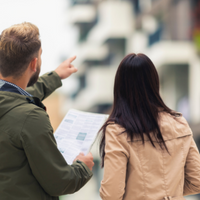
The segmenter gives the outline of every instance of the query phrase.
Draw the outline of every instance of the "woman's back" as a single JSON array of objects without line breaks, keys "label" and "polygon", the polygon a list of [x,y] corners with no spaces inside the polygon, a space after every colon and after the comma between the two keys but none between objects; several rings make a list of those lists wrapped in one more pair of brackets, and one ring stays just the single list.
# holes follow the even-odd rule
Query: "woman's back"
[{"label": "woman's back", "polygon": [[184,199],[183,196],[200,192],[200,158],[198,150],[192,136],[192,133],[185,119],[178,113],[167,107],[160,96],[159,89],[159,77],[156,68],[150,59],[145,54],[128,54],[121,62],[116,73],[114,87],[114,97],[113,108],[109,117],[102,128],[102,137],[100,147],[100,153],[102,160],[102,166],[104,166],[104,175],[100,189],[102,199],[107,200],[117,200],[121,199],[126,200],[156,200],[169,199],[172,197],[176,199]]},{"label": "woman's back", "polygon": [[125,132],[123,134],[124,128],[117,124],[111,123],[106,128],[105,138],[104,177],[101,185],[100,192],[102,199],[111,200],[119,200],[117,199],[130,200],[132,199],[137,200],[161,200],[165,198],[184,199],[182,195],[186,195],[200,192],[200,158],[199,153],[193,139],[192,133],[185,119],[181,116],[172,116],[171,114],[164,112],[159,112],[159,119],[158,121],[161,133],[168,149],[168,153],[166,150],[161,148],[153,134],[152,135],[153,141],[156,147],[154,148],[146,135],[144,135],[145,142],[144,145],[141,138],[135,138],[132,142]]}]

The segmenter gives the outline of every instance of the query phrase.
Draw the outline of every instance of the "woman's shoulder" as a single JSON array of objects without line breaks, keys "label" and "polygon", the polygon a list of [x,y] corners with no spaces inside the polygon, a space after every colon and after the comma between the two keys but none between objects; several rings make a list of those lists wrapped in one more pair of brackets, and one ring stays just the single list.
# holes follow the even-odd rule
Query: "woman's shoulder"
[{"label": "woman's shoulder", "polygon": [[105,131],[105,135],[107,138],[111,137],[117,139],[115,140],[120,140],[122,143],[122,141],[126,143],[129,139],[130,140],[125,128],[119,124],[114,122],[109,122],[107,126]]},{"label": "woman's shoulder", "polygon": [[119,132],[123,130],[124,131],[126,130],[119,124],[113,121],[111,121],[107,123],[106,130],[110,130],[111,129],[116,131],[114,132]]},{"label": "woman's shoulder", "polygon": [[164,111],[163,112],[159,112],[158,116],[158,120],[159,124],[167,123],[166,124],[166,125],[171,124],[179,124],[181,123],[182,125],[189,126],[187,121],[184,117],[180,112],[176,112],[174,111],[173,113],[169,113]]},{"label": "woman's shoulder", "polygon": [[[124,151],[126,148],[126,152],[128,152],[129,146],[127,142],[127,134],[124,127],[121,126],[121,125],[114,122],[109,122],[107,125],[105,133],[105,139],[107,144],[110,143],[108,144],[116,145],[121,148],[122,148],[122,146]],[[127,153],[126,153],[127,155],[129,154]]]},{"label": "woman's shoulder", "polygon": [[181,113],[175,112],[171,114],[166,112],[160,112],[159,115],[158,121],[161,132],[165,140],[181,137],[188,136],[188,135],[192,135],[192,132],[188,124],[188,123]]}]

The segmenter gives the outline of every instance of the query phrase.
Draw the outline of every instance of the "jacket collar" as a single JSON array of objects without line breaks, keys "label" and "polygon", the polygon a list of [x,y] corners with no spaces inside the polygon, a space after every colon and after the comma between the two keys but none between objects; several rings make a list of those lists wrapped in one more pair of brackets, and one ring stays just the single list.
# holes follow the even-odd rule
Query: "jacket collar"
[{"label": "jacket collar", "polygon": [[14,84],[0,79],[0,91],[10,92],[19,94],[25,96],[27,96],[26,99],[28,102],[29,103],[35,104],[37,106],[45,110],[46,112],[46,107],[44,105],[40,100],[39,98],[35,97],[34,97],[30,94],[18,86]]},{"label": "jacket collar", "polygon": [[5,91],[17,93],[25,96],[33,96],[18,86],[14,84],[1,79],[0,80],[0,91]]}]

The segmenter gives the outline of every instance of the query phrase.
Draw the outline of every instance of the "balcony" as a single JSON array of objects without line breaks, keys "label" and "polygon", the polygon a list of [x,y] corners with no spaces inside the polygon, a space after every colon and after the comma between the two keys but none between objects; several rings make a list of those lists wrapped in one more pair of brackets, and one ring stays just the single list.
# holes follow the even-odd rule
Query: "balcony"
[{"label": "balcony", "polygon": [[90,4],[94,3],[94,0],[71,0],[70,4],[71,2],[71,6],[80,5]]},{"label": "balcony", "polygon": [[72,7],[69,12],[69,16],[70,16],[69,22],[73,24],[80,23],[90,23],[94,21],[96,17],[96,10],[94,6],[92,5],[77,5],[73,7]]},{"label": "balcony", "polygon": [[88,35],[88,41],[100,41],[98,42],[103,43],[107,40],[111,38],[125,38],[130,36],[131,35],[134,28],[133,11],[132,5],[131,2],[127,1],[104,1],[99,4],[98,9],[99,16],[98,18],[98,22],[91,30]]}]

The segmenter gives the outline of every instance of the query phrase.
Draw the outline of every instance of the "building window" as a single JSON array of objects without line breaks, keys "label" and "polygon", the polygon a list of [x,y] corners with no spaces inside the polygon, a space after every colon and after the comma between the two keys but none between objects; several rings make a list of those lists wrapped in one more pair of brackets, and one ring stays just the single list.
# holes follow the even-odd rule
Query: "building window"
[{"label": "building window", "polygon": [[149,40],[148,45],[150,46],[161,40],[162,31],[163,29],[161,25],[159,25],[156,31],[153,33],[149,35]]}]

